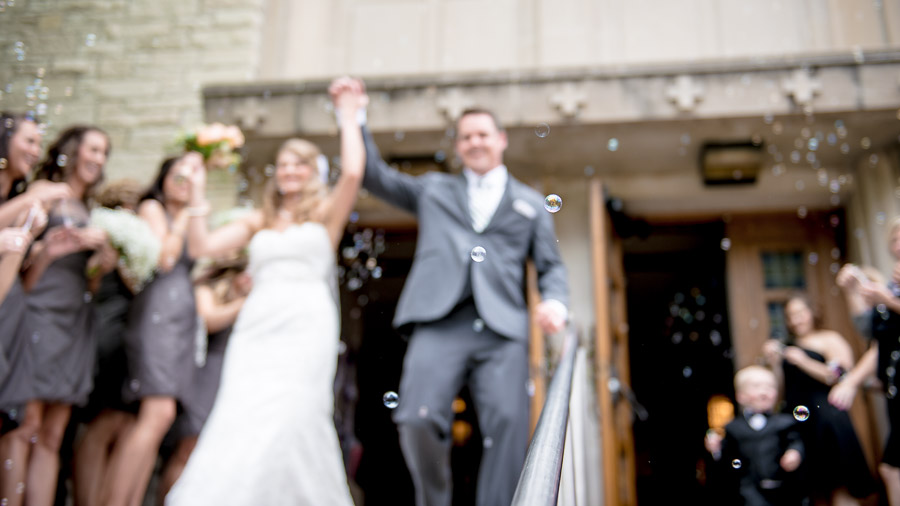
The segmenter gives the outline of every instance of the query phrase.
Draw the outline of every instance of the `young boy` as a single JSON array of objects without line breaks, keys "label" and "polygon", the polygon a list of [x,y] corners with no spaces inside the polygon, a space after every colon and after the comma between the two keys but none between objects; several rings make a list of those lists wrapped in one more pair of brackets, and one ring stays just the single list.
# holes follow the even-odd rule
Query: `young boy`
[{"label": "young boy", "polygon": [[768,369],[760,366],[750,366],[739,370],[734,379],[736,398],[739,408],[737,415],[725,428],[724,439],[711,430],[706,436],[705,446],[718,464],[712,478],[718,474],[735,496],[734,503],[751,506],[780,505],[800,505],[804,496],[798,485],[796,472],[803,458],[803,446],[794,416],[772,413],[777,397],[777,386],[775,374]]}]

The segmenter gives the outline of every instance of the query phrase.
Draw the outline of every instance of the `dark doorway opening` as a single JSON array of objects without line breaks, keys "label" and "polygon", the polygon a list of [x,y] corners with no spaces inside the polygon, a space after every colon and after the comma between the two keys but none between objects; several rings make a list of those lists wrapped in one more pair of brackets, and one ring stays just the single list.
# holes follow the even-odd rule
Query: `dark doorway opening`
[{"label": "dark doorway opening", "polygon": [[684,504],[717,504],[709,488],[704,486],[704,462],[706,458],[703,439],[708,428],[707,405],[711,397],[718,394],[733,399],[733,356],[728,323],[725,278],[724,223],[710,223],[651,226],[649,236],[624,239],[624,265],[627,283],[632,388],[638,401],[647,409],[646,420],[635,419],[634,428],[638,503],[644,505],[671,504],[674,497]]}]

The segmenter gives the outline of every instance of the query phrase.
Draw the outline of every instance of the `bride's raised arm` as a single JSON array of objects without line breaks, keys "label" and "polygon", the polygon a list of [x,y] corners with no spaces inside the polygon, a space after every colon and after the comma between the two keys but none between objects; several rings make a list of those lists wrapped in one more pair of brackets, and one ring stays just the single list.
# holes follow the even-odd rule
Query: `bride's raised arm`
[{"label": "bride's raised arm", "polygon": [[210,206],[205,197],[206,175],[206,168],[201,165],[194,168],[191,177],[191,195],[189,205],[185,211],[189,217],[188,230],[188,253],[192,258],[207,257],[216,257],[246,246],[261,223],[261,215],[259,211],[255,211],[249,215],[209,232],[207,221]]},{"label": "bride's raised arm", "polygon": [[339,115],[341,147],[341,174],[331,193],[324,202],[324,223],[334,248],[338,245],[349,217],[354,207],[362,180],[365,163],[365,153],[361,129],[357,119],[357,114],[360,109],[364,109],[368,102],[368,98],[360,80],[345,79],[343,86],[334,92],[334,101]]}]

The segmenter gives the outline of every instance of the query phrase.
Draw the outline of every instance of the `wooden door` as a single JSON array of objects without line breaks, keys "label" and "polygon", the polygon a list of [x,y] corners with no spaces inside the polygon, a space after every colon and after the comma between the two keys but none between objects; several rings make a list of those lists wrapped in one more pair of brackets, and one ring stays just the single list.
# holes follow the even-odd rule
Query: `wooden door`
[{"label": "wooden door", "polygon": [[596,324],[594,332],[596,387],[600,412],[602,455],[605,504],[609,506],[630,506],[636,504],[636,483],[632,423],[632,407],[621,393],[630,390],[630,379],[628,349],[628,331],[622,242],[614,233],[606,208],[606,196],[604,186],[599,179],[592,179],[590,188],[591,262],[593,274],[594,298]]}]

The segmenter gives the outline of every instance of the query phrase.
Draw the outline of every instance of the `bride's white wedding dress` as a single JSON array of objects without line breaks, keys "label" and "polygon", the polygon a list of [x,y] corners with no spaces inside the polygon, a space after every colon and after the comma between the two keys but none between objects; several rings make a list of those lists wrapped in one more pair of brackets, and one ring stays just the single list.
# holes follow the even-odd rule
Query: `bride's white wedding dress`
[{"label": "bride's white wedding dress", "polygon": [[282,232],[266,228],[256,233],[249,245],[249,270],[254,286],[235,324],[225,356],[220,387],[212,411],[183,472],[166,499],[167,506],[240,505],[353,506],[333,419],[333,385],[338,353],[339,314],[332,290],[335,256],[326,229],[321,224],[308,222],[290,226]]}]

